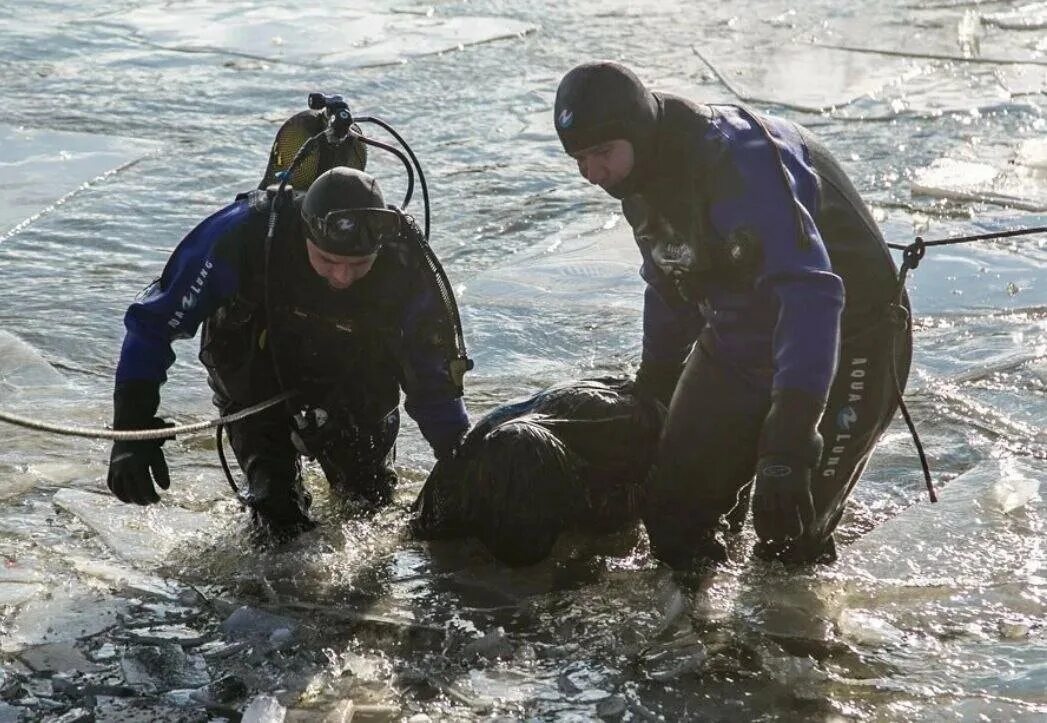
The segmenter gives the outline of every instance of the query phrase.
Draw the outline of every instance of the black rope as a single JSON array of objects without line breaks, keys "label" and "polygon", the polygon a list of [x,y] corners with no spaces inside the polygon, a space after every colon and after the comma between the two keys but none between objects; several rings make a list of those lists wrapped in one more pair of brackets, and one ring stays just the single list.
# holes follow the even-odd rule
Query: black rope
[{"label": "black rope", "polygon": [[1041,226],[998,232],[941,239],[927,241],[917,236],[915,243],[907,245],[888,243],[889,248],[905,251],[917,245],[927,247],[949,245],[985,240],[1013,237],[1047,232],[1047,226]]},{"label": "black rope", "polygon": [[[898,274],[897,297],[897,308],[903,309],[905,282],[909,271],[917,268],[925,256],[927,248],[937,246],[944,246],[979,241],[1029,235],[1047,232],[1047,225],[1007,231],[932,240],[928,241],[918,236],[913,243],[906,245],[888,243],[889,248],[903,251],[903,260]],[[919,457],[931,503],[937,502],[933,481],[923,445],[911,416],[904,401],[897,369],[897,356],[895,352],[896,337],[892,337],[892,373],[898,405],[911,435]],[[911,318],[906,318],[906,325],[911,324]]]},{"label": "black rope", "polygon": [[245,504],[245,500],[239,488],[233,478],[232,473],[225,454],[223,439],[223,433],[224,425],[218,425],[216,428],[216,437],[217,451],[220,462],[227,481],[236,498],[241,504],[242,508]]},{"label": "black rope", "polygon": [[895,366],[892,362],[895,379],[895,386],[899,408],[910,432],[920,460],[926,486],[931,503],[936,503],[938,499],[934,487],[931,473],[922,442],[918,434],[911,416],[904,401]]},{"label": "black rope", "polygon": [[[891,336],[891,365],[892,379],[895,389],[897,403],[912,438],[919,457],[929,498],[932,504],[938,501],[925,451],[911,415],[904,400],[902,386],[898,372],[897,364],[898,360],[897,351],[897,332]],[[909,334],[911,327],[911,317],[902,303],[905,296],[900,294],[896,310],[905,316],[901,320],[904,325],[902,330]]]},{"label": "black rope", "polygon": [[[918,454],[930,500],[935,503],[937,499],[929,466],[923,446],[914,422],[903,399],[903,394],[897,368],[896,334],[891,336],[891,367],[897,402],[907,426]],[[905,283],[909,270],[916,269],[925,255],[927,243],[918,236],[913,243],[904,248],[902,264],[899,271],[896,298],[896,308],[904,311]],[[911,316],[903,320],[907,328],[911,323]]]}]

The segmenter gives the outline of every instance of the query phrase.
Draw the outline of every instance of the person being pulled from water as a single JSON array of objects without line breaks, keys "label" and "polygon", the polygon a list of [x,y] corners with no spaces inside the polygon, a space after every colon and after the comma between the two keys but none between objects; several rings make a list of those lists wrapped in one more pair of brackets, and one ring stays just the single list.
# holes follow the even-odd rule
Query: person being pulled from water
[{"label": "person being pulled from water", "polygon": [[468,433],[454,456],[437,460],[416,502],[410,529],[420,539],[479,538],[496,558],[510,565],[531,565],[549,556],[561,532],[574,531],[602,534],[624,529],[638,522],[643,483],[655,454],[665,412],[661,403],[651,397],[637,397],[632,380],[595,379],[557,384],[523,400],[504,404],[484,415]]},{"label": "person being pulled from water", "polygon": [[687,568],[698,561],[727,559],[722,535],[728,519],[735,530],[747,514],[750,492],[759,556],[797,562],[836,560],[833,532],[877,441],[893,417],[912,360],[908,299],[899,294],[895,266],[879,230],[853,185],[831,154],[802,126],[734,105],[701,105],[673,95],[649,91],[631,70],[614,62],[592,62],[573,68],[559,82],[553,119],[565,152],[576,160],[580,174],[620,201],[642,256],[641,276],[645,281],[642,358],[636,388],[671,404],[648,486],[644,520],[655,556],[675,568]]},{"label": "person being pulled from water", "polygon": [[[224,416],[273,397],[285,389],[299,391],[289,405],[278,405],[227,426],[234,453],[247,482],[242,494],[256,531],[283,541],[315,525],[307,513],[312,498],[302,484],[301,455],[317,459],[333,491],[357,509],[374,510],[390,502],[397,473],[392,468],[399,425],[400,389],[406,391],[406,410],[416,420],[437,459],[450,455],[469,425],[463,397],[461,357],[456,357],[457,314],[452,314],[432,256],[417,224],[394,206],[387,206],[377,180],[361,170],[337,165],[317,176],[306,191],[287,198],[266,260],[267,226],[275,194],[270,171],[260,190],[245,194],[201,223],[179,243],[159,279],[125,313],[126,334],[115,377],[114,429],[135,429],[165,426],[156,416],[160,388],[173,361],[172,340],[192,337],[202,323],[200,359],[207,369],[216,405]],[[160,441],[118,441],[113,445],[107,486],[123,502],[146,505],[160,501],[156,487],[168,489],[170,480]]]}]

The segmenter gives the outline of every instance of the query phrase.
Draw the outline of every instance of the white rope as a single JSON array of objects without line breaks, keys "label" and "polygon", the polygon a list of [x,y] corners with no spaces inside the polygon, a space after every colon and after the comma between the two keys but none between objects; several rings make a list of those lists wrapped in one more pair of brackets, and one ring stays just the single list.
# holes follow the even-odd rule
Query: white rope
[{"label": "white rope", "polygon": [[229,415],[207,421],[185,425],[152,429],[132,430],[95,429],[82,427],[55,425],[0,411],[0,421],[35,430],[60,435],[126,441],[135,441],[165,439],[213,428],[241,420],[270,408],[285,401],[295,395],[296,391],[289,391],[262,402]]}]

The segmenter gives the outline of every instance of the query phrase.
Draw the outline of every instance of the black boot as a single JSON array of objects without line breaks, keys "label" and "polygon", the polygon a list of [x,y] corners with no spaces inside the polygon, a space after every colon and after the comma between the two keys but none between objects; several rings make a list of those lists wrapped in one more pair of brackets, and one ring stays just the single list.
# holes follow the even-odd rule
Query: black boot
[{"label": "black boot", "polygon": [[647,526],[653,556],[676,571],[689,571],[705,567],[712,563],[722,563],[728,560],[727,548],[720,538],[715,529],[709,529],[680,531],[674,535],[663,525],[655,527]]},{"label": "black boot", "polygon": [[643,515],[643,521],[649,537],[652,555],[676,570],[688,570],[713,562],[726,562],[728,558],[727,551],[720,534],[726,526],[718,512],[732,509],[733,497],[712,503],[693,494],[685,494],[669,485],[658,485],[665,478],[660,478],[660,469],[654,466],[648,479],[648,494]]},{"label": "black boot", "polygon": [[826,539],[815,541],[802,539],[789,544],[770,544],[760,541],[754,549],[754,555],[765,560],[778,560],[788,565],[817,564],[831,564],[837,561],[837,552],[834,538],[831,533]]}]

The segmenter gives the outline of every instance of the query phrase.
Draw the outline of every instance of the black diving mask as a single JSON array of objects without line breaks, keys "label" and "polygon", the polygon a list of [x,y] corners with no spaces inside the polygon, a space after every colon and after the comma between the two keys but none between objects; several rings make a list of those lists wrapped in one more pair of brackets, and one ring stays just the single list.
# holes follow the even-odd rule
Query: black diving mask
[{"label": "black diving mask", "polygon": [[383,244],[396,238],[401,231],[401,215],[395,211],[383,208],[366,208],[338,210],[332,211],[321,217],[303,215],[309,238],[317,247],[329,253],[342,256],[366,256],[376,253]]}]

